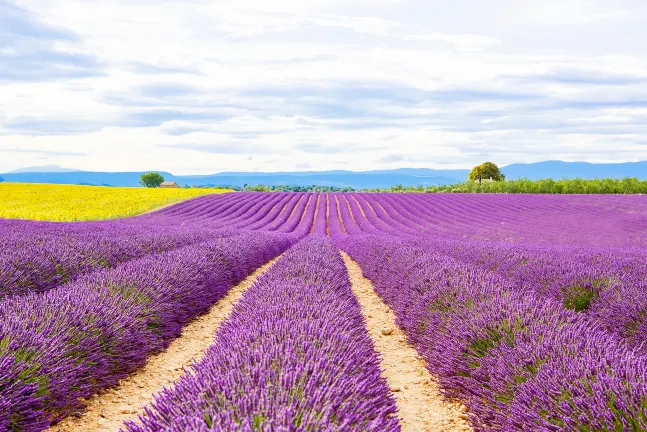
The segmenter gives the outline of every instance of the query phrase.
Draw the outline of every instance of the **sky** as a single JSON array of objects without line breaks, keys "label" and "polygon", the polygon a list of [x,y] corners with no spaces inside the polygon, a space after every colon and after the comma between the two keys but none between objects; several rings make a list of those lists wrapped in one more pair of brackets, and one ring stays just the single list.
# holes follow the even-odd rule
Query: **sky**
[{"label": "sky", "polygon": [[100,171],[162,170],[178,174],[198,174],[231,171],[371,170],[404,167],[465,168],[490,160],[501,165],[548,160],[611,162],[647,160],[647,6],[643,0],[547,0],[534,2],[513,0],[208,0],[0,0],[0,173],[28,166],[55,164],[71,168]]}]

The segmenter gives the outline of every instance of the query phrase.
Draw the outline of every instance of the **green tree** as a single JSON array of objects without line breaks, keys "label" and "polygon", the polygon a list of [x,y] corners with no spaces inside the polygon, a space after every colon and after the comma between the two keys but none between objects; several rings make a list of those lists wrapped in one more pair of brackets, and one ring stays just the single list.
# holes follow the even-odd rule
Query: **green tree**
[{"label": "green tree", "polygon": [[156,172],[150,172],[141,175],[140,180],[140,185],[150,188],[155,188],[160,187],[161,183],[164,182],[164,177]]},{"label": "green tree", "polygon": [[491,179],[494,181],[498,181],[505,180],[505,176],[501,172],[498,167],[498,166],[490,162],[486,162],[473,168],[469,174],[468,179],[469,181],[480,182],[484,179]]}]

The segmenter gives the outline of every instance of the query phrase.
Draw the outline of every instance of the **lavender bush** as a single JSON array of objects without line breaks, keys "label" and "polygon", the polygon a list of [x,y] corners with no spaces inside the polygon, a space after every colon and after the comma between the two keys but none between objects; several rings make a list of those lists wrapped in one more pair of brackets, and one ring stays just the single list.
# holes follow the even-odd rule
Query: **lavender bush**
[{"label": "lavender bush", "polygon": [[[344,193],[238,193],[201,197],[145,215],[108,222],[60,224],[0,220],[0,358],[0,430],[38,430],[79,408],[81,399],[111,384],[143,364],[147,356],[166,345],[189,319],[205,310],[253,268],[310,234],[312,238],[300,244],[248,293],[229,321],[222,328],[208,356],[176,388],[162,393],[141,423],[129,425],[132,430],[256,428],[262,430],[397,429],[392,401],[375,373],[380,368],[365,334],[339,256],[321,236],[329,236],[356,259],[383,299],[396,311],[398,321],[439,379],[445,393],[469,405],[471,422],[479,430],[647,430],[647,263],[647,200],[640,196],[582,196]],[[355,370],[349,364],[359,358],[363,360]]]},{"label": "lavender bush", "polygon": [[237,232],[224,230],[163,228],[151,226],[126,226],[108,222],[104,223],[47,224],[16,221],[3,224],[6,230],[0,239],[0,300],[6,296],[45,291],[72,280],[82,274],[98,269],[111,268],[119,263],[150,254],[164,252],[198,242],[237,234]]},{"label": "lavender bush", "polygon": [[132,432],[159,431],[259,430],[266,431],[319,431],[323,430],[374,431],[399,430],[394,400],[384,378],[380,377],[379,361],[367,333],[358,302],[353,295],[342,258],[329,241],[321,237],[311,237],[295,246],[252,286],[235,307],[230,317],[219,329],[215,343],[200,362],[172,388],[160,393],[138,423],[130,422],[125,429]]},{"label": "lavender bush", "polygon": [[102,388],[113,385],[121,378],[143,365],[148,355],[161,349],[181,333],[181,327],[192,318],[205,311],[250,272],[286,249],[297,238],[270,234],[251,233],[194,245],[125,263],[113,269],[95,272],[76,281],[44,293],[9,298],[0,303],[0,364],[6,365],[0,371],[0,392],[5,404],[0,416],[6,423],[0,429],[19,430],[40,430],[81,406],[79,399],[90,395]]},{"label": "lavender bush", "polygon": [[521,290],[513,283],[489,271],[461,263],[453,258],[411,245],[404,241],[372,236],[342,238],[337,241],[362,267],[366,275],[374,281],[376,291],[395,310],[399,324],[427,361],[431,372],[437,375],[446,395],[462,399],[469,407],[472,423],[479,430],[642,430],[647,427],[647,358],[630,350],[621,340],[615,339],[584,315],[566,309],[552,298],[540,298],[534,292]]}]

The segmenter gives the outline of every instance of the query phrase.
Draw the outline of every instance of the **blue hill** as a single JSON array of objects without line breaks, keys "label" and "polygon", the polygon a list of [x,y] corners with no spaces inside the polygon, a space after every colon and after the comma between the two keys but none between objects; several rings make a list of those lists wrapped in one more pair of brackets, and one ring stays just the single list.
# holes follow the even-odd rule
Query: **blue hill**
[{"label": "blue hill", "polygon": [[[359,189],[376,188],[386,188],[396,184],[411,185],[435,185],[453,183],[459,179],[437,176],[415,176],[393,173],[373,173],[351,172],[319,172],[305,173],[301,172],[289,173],[224,173],[200,176],[177,176],[164,172],[160,172],[167,181],[176,181],[179,185],[204,186],[228,185],[241,187],[247,184],[283,185],[294,185],[301,186],[314,185],[344,187],[348,186]],[[69,184],[101,185],[112,186],[139,186],[139,179],[142,172],[92,172],[79,171],[75,172],[37,173],[13,173],[1,174],[6,182]]]},{"label": "blue hill", "polygon": [[647,180],[647,162],[612,163],[606,164],[598,164],[582,162],[546,161],[542,162],[529,164],[514,164],[503,167],[502,171],[506,176],[507,179],[527,178],[533,180],[545,178],[561,179],[564,178],[581,178],[586,179],[609,178],[621,179],[627,177],[636,177],[642,180]]},{"label": "blue hill", "polygon": [[[406,186],[451,184],[464,181],[469,173],[467,169],[450,170],[417,168],[401,168],[390,170],[379,170],[362,172],[346,171],[277,172],[273,173],[243,172],[229,172],[210,175],[176,176],[167,172],[160,172],[167,181],[176,181],[180,186],[189,185],[198,186],[219,185],[242,186],[246,184],[285,185],[307,186],[314,185],[344,187],[349,186],[357,189],[386,188],[398,184]],[[512,164],[501,168],[507,179],[528,178],[532,180],[543,178],[583,178],[587,179],[636,177],[647,181],[647,162],[641,162],[606,164],[595,164],[583,162],[546,161],[532,164]],[[14,172],[0,175],[7,182],[102,185],[111,186],[139,186],[139,177],[144,172],[107,172],[68,171],[64,172]]]},{"label": "blue hill", "polygon": [[[11,173],[1,174],[5,182],[34,183],[71,184],[101,185],[112,186],[139,186],[139,178],[143,172],[99,172],[77,171],[71,171],[69,172],[52,172],[48,173],[42,172],[29,172]],[[165,177],[172,177],[171,173],[161,173]]]}]

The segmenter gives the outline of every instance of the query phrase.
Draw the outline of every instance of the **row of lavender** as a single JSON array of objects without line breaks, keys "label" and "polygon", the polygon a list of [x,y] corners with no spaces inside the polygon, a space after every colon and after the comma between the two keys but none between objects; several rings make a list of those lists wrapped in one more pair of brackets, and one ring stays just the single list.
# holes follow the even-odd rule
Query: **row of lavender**
[{"label": "row of lavender", "polygon": [[[397,235],[426,235],[474,239],[516,241],[551,244],[566,244],[573,243],[604,247],[647,246],[647,232],[643,228],[647,222],[647,198],[640,196],[595,196],[487,195],[397,194],[350,193],[338,194],[315,194],[293,193],[282,194],[252,193],[242,193],[211,197],[203,197],[136,219],[140,222],[148,221],[163,224],[184,223],[213,225],[265,230],[274,230],[282,223],[279,219],[301,214],[314,208],[324,207],[314,222],[322,221],[328,227],[336,216],[333,206],[346,213],[343,222],[349,232],[359,227]],[[276,219],[277,223],[264,223]]]},{"label": "row of lavender", "polygon": [[638,349],[647,350],[647,253],[639,250],[603,250],[557,247],[534,247],[526,245],[509,245],[494,243],[477,243],[427,239],[412,242],[427,249],[452,256],[469,265],[491,271],[515,285],[518,289],[531,291],[543,298],[550,298],[561,304],[564,308],[580,312],[612,334]]},{"label": "row of lavender", "polygon": [[[611,333],[627,341],[633,346],[647,349],[647,252],[643,249],[604,249],[587,247],[532,245],[526,243],[508,244],[500,242],[485,242],[459,241],[442,237],[425,236],[422,230],[427,220],[423,214],[418,214],[415,203],[408,207],[400,205],[393,196],[382,196],[374,200],[378,209],[357,224],[342,205],[338,206],[339,216],[330,220],[330,233],[335,237],[366,234],[391,235],[403,238],[425,249],[452,256],[469,265],[495,272],[521,289],[533,291],[542,297],[549,297],[561,303],[566,308],[585,313]],[[333,202],[333,213],[338,210]]]},{"label": "row of lavender", "polygon": [[441,385],[449,397],[461,398],[469,407],[472,424],[479,430],[645,430],[647,423],[647,358],[619,343],[609,343],[608,333],[581,314],[568,310],[550,297],[540,297],[532,290],[523,290],[509,280],[478,266],[467,264],[429,249],[413,246],[408,242],[382,236],[339,237],[338,244],[358,261],[366,275],[373,280],[377,292],[396,312],[399,324],[428,363],[429,370],[439,377]]},{"label": "row of lavender", "polygon": [[[629,210],[613,212],[605,202],[608,198],[598,196],[600,207],[606,208],[606,212],[600,212],[600,218],[587,212],[594,212],[597,207],[569,205],[568,197],[562,198],[562,205],[552,209],[540,207],[541,201],[550,197],[491,197],[495,201],[500,201],[496,207],[480,201],[483,197],[443,197],[446,199],[416,195],[390,194],[335,194],[341,210],[347,209],[347,213],[340,216],[348,234],[352,234],[359,229],[364,232],[370,231],[401,236],[426,236],[450,238],[463,238],[469,240],[499,240],[540,244],[578,244],[605,247],[610,246],[625,247],[637,242],[642,246],[647,245],[647,232],[641,229],[647,224],[647,216],[627,214]],[[635,211],[647,213],[647,200],[640,197],[626,197],[625,205],[635,204]]]},{"label": "row of lavender", "polygon": [[[30,224],[24,229],[1,230],[0,244],[5,252],[5,280],[14,284],[9,292],[44,291],[86,273],[80,280],[38,296],[8,299],[0,307],[0,343],[0,404],[0,429],[5,421],[14,430],[35,430],[76,408],[79,396],[90,394],[141,365],[146,355],[168,341],[188,318],[200,312],[200,305],[182,296],[205,291],[188,285],[215,276],[200,273],[212,268],[199,263],[197,252],[214,244],[197,245],[120,265],[117,269],[89,272],[150,253],[172,249],[214,236],[234,235],[246,230],[277,232],[273,238],[289,243],[310,233],[339,238],[375,281],[380,294],[390,302],[402,302],[396,308],[404,328],[452,395],[464,398],[471,406],[475,423],[484,428],[558,430],[581,423],[592,428],[637,429],[645,425],[645,410],[636,394],[644,390],[644,377],[634,369],[645,365],[619,341],[609,342],[606,329],[640,348],[647,333],[647,305],[644,250],[605,250],[535,245],[526,241],[542,241],[544,227],[550,242],[558,234],[571,243],[579,239],[591,244],[591,236],[571,231],[574,217],[584,226],[618,203],[612,201],[564,204],[555,199],[545,212],[558,216],[550,228],[539,217],[527,217],[543,203],[501,200],[497,222],[479,225],[479,203],[450,196],[430,200],[424,196],[381,194],[230,194],[225,196],[200,198],[152,214],[112,223],[92,224],[97,233],[84,229],[91,224]],[[466,239],[493,238],[525,242],[512,246],[502,243],[480,243],[456,241],[464,235]],[[641,218],[639,201],[624,209],[619,214],[635,210],[640,214],[609,221],[613,225]],[[178,264],[176,277],[163,271],[167,257]],[[243,243],[256,235],[225,240],[229,244]],[[0,222],[0,228],[19,227],[19,221]],[[526,410],[534,418],[520,416],[516,424],[510,417]],[[152,277],[157,270],[169,280],[169,285]],[[601,224],[605,236],[620,230]],[[611,236],[608,243],[621,246],[624,240]],[[580,386],[564,387],[568,379],[579,380]],[[604,403],[585,408],[593,396]],[[575,216],[559,216],[570,205]],[[533,224],[538,234],[530,233],[523,224]],[[541,383],[551,373],[558,382]],[[413,309],[403,301],[409,297],[415,299]],[[141,290],[141,280],[156,290]],[[145,347],[137,346],[134,337],[143,338]],[[510,361],[527,356],[529,364]],[[115,310],[99,318],[99,310],[106,309]],[[594,209],[594,218],[580,213]],[[194,258],[180,258],[190,249]],[[37,263],[28,272],[22,264]],[[410,263],[425,267],[420,274]],[[579,315],[563,308],[587,311]],[[131,330],[146,322],[146,329]],[[572,359],[581,352],[580,364]],[[407,290],[395,292],[402,283]],[[443,364],[445,355],[453,360]],[[634,225],[626,233],[634,235]]]},{"label": "row of lavender", "polygon": [[291,232],[297,229],[303,218],[311,217],[310,223],[315,210],[314,206],[311,202],[311,198],[317,194],[287,193],[289,194],[228,194],[212,197],[208,196],[195,199],[160,211],[155,213],[125,220],[129,223],[166,225],[180,222],[193,226],[239,229]]},{"label": "row of lavender", "polygon": [[132,432],[161,431],[259,430],[268,431],[324,430],[369,431],[399,430],[394,400],[384,378],[380,377],[379,361],[365,327],[358,302],[353,296],[343,260],[335,247],[325,237],[313,236],[296,245],[277,262],[248,290],[218,331],[215,342],[200,362],[171,389],[162,391],[138,423],[131,422],[125,429]]},{"label": "row of lavender", "polygon": [[[472,264],[484,266],[506,276],[522,287],[560,300],[566,307],[578,310],[587,310],[610,330],[637,346],[644,342],[647,334],[647,311],[645,250],[632,250],[577,248],[549,245],[539,247],[523,243],[513,247],[503,244],[442,241],[428,235],[440,232],[430,227],[443,222],[439,215],[469,216],[473,212],[460,208],[467,206],[464,201],[452,209],[435,209],[425,205],[424,197],[392,194],[319,194],[316,201],[309,196],[308,202],[313,201],[310,210],[316,207],[313,232],[320,233],[359,235],[367,233],[386,234],[409,238],[423,238],[422,243]],[[269,211],[268,202],[275,210],[277,203],[288,202],[301,194],[282,197],[269,194],[248,194],[247,207],[253,211],[265,208],[265,212]],[[473,229],[469,229],[470,218],[466,217],[464,232],[474,234]],[[607,201],[624,197],[596,197]],[[631,197],[634,204],[639,197]],[[632,210],[629,206],[622,211]],[[507,225],[500,230],[505,232]]]},{"label": "row of lavender", "polygon": [[205,311],[251,271],[281,253],[297,240],[299,236],[265,233],[242,233],[237,236],[207,241],[168,252],[148,256],[122,264],[112,269],[97,271],[44,293],[10,297],[0,303],[0,430],[39,431],[83,405],[79,400],[113,384],[145,363],[147,356],[163,348],[181,332],[181,327],[192,318]]},{"label": "row of lavender", "polygon": [[236,235],[239,231],[192,228],[158,227],[148,225],[130,226],[110,222],[102,223],[43,223],[13,220],[0,222],[0,299],[7,296],[24,294],[30,292],[43,292],[97,269],[111,268],[120,263],[154,253],[160,253],[212,238]]},{"label": "row of lavender", "polygon": [[196,220],[188,226],[172,227],[167,225],[184,225],[171,216],[175,215],[181,219],[197,216],[191,207],[201,205],[199,200],[191,200],[179,211],[172,207],[162,217],[154,215],[109,222],[67,224],[57,223],[39,223],[24,221],[0,221],[0,298],[30,292],[43,292],[93,270],[113,267],[119,263],[154,253],[159,253],[215,237],[235,235],[242,230],[262,230],[303,235],[308,234],[315,208],[308,210],[309,196],[266,195],[260,201],[242,202],[239,196],[230,194],[216,201],[216,209],[211,208],[205,220]]},{"label": "row of lavender", "polygon": [[601,247],[613,246],[620,247],[647,245],[647,233],[642,229],[647,223],[647,198],[639,196],[618,197],[610,196],[584,197],[570,196],[536,196],[502,195],[485,197],[481,196],[435,196],[391,194],[358,194],[352,198],[359,200],[368,215],[375,213],[378,218],[389,221],[388,225],[404,232],[410,232],[412,223],[417,226],[417,233],[455,238],[514,241],[549,244],[582,244]]}]

